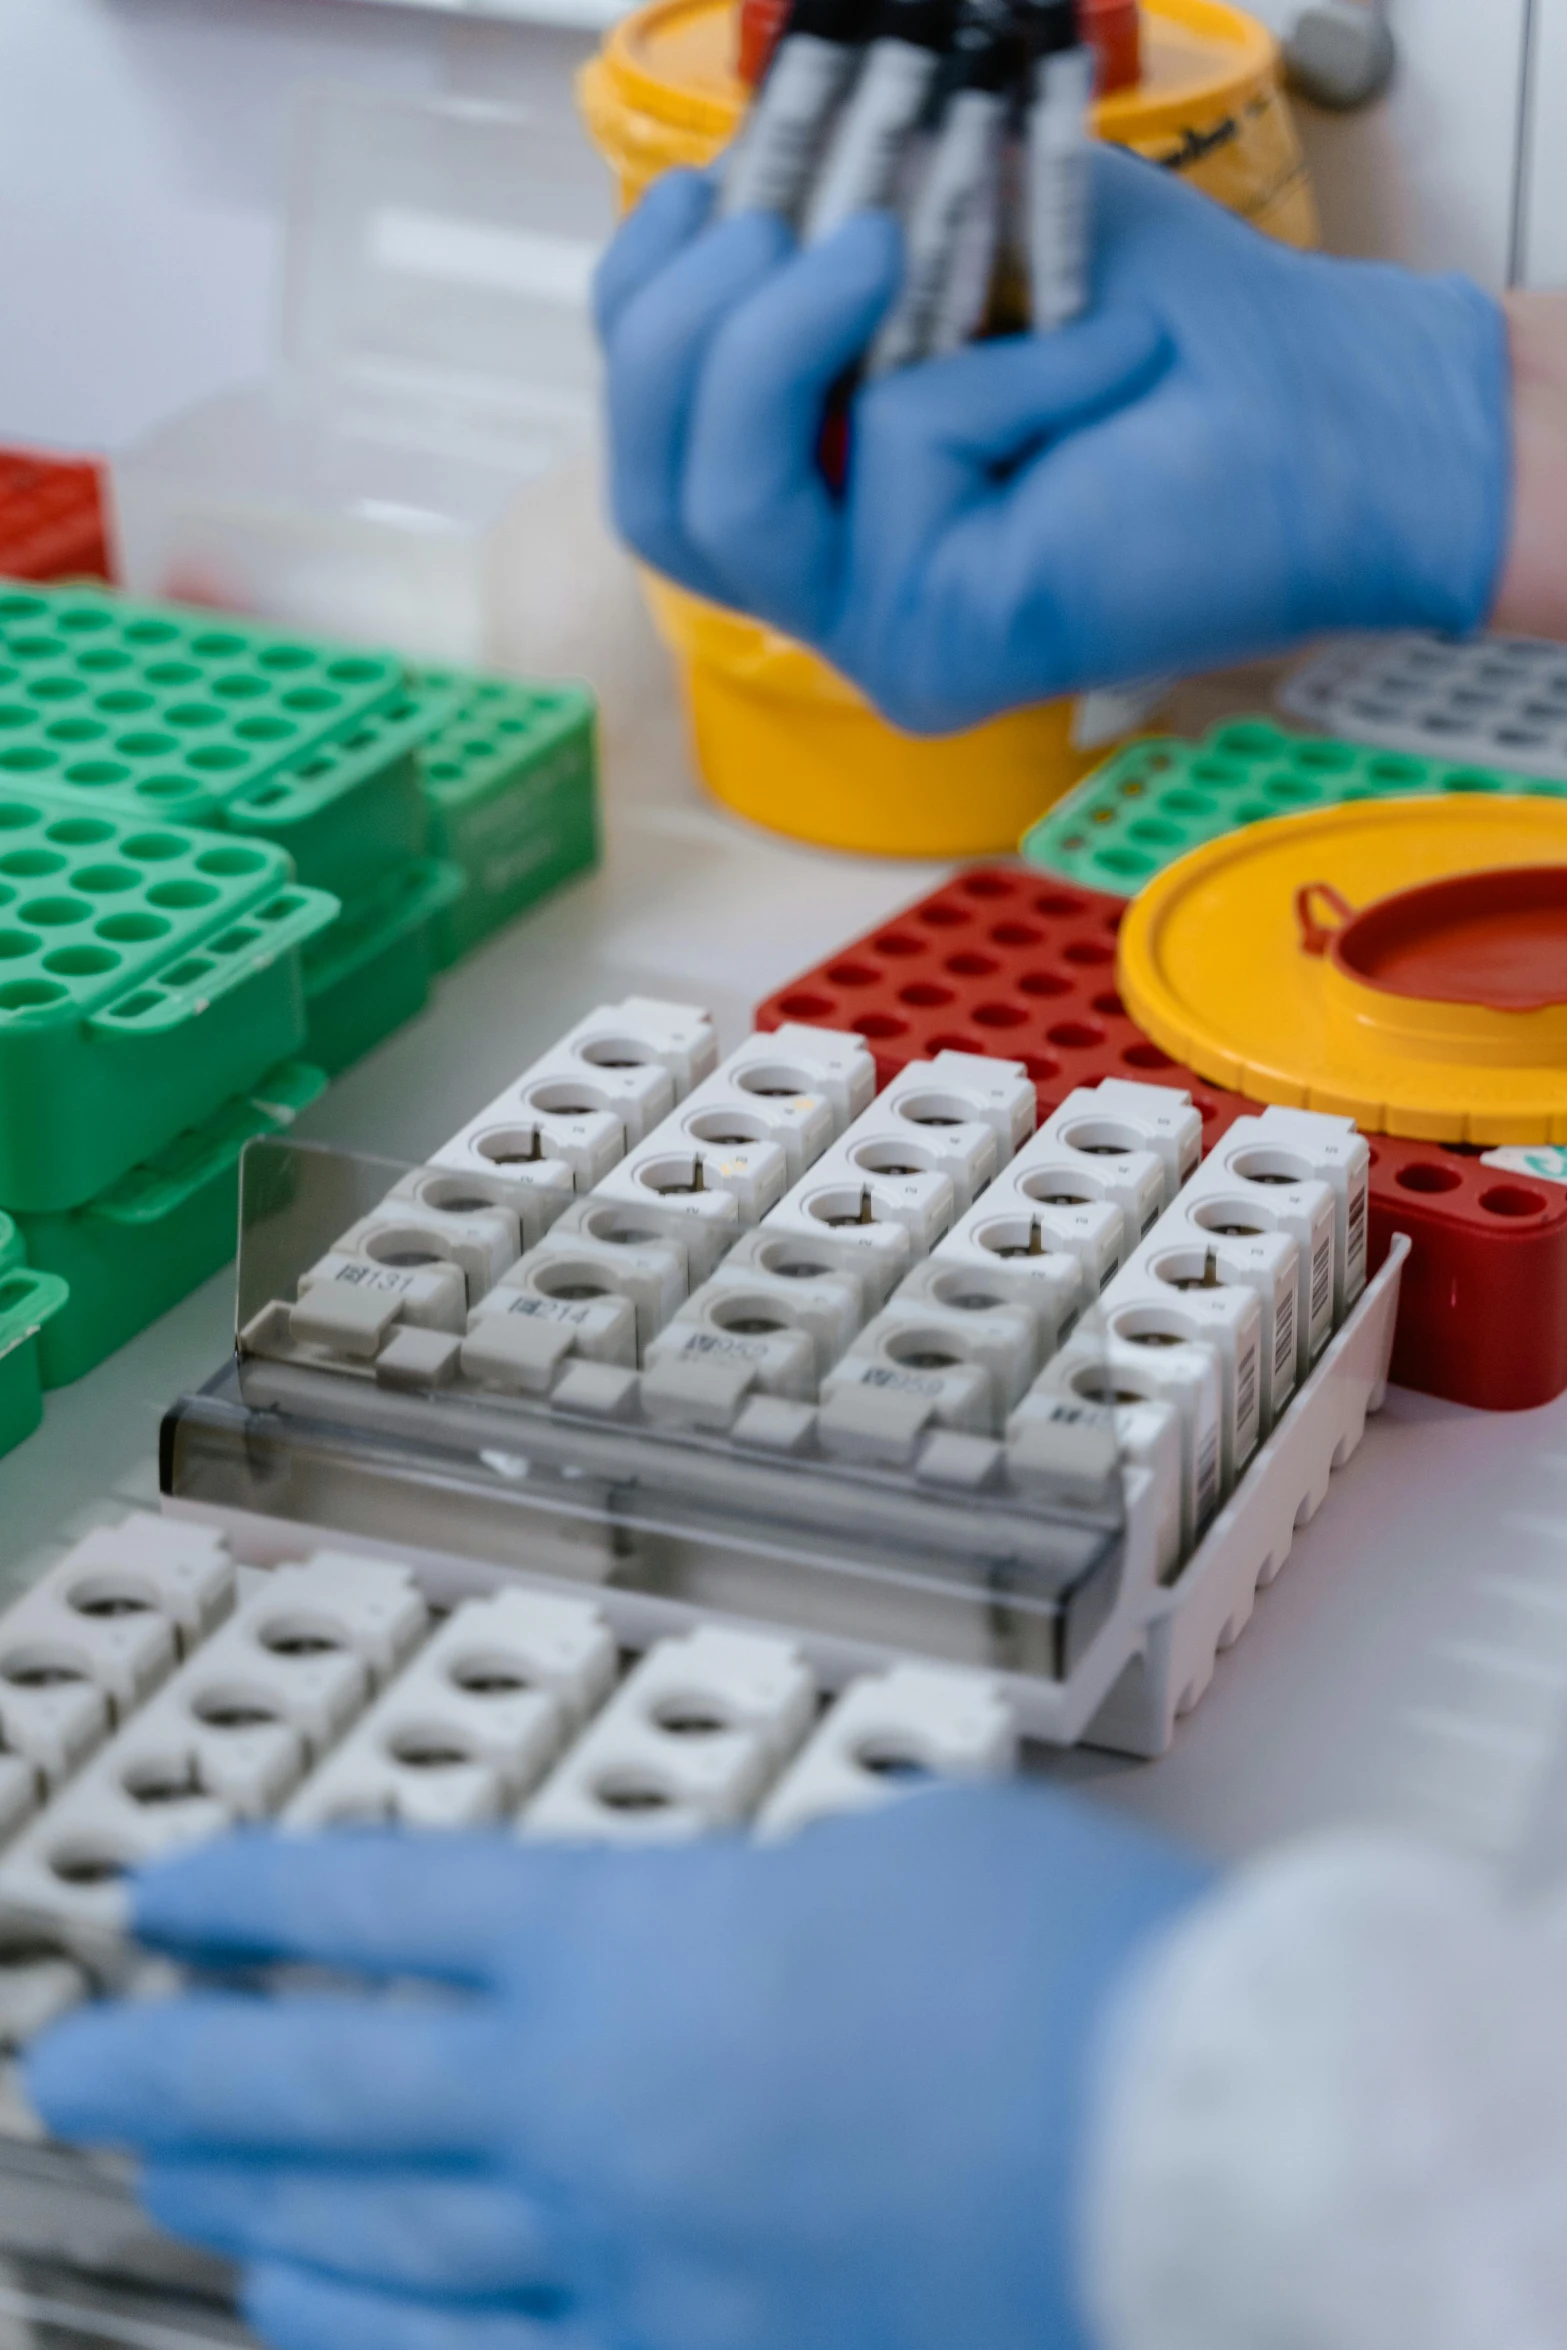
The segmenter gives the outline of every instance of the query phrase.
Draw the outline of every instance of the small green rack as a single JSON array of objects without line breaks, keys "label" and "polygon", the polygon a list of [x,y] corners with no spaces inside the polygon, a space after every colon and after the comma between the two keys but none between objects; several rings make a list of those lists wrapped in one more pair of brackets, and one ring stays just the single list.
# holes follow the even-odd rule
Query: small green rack
[{"label": "small green rack", "polygon": [[1021,852],[1031,864],[1086,887],[1127,897],[1190,850],[1241,826],[1282,815],[1359,800],[1469,793],[1567,794],[1567,784],[1433,760],[1328,738],[1289,733],[1264,718],[1247,718],[1218,726],[1197,744],[1164,737],[1133,742],[1072,790],[1025,835]]},{"label": "small green rack", "polygon": [[304,977],[307,1012],[306,1052],[313,1063],[336,1076],[426,1007],[436,967],[434,925],[462,894],[463,878],[457,867],[440,860],[423,860],[407,867],[368,899],[349,906],[305,958]]},{"label": "small green rack", "polygon": [[0,1274],[25,1261],[25,1250],[21,1232],[13,1220],[0,1211]]},{"label": "small green rack", "polygon": [[65,1209],[92,1199],[180,1131],[199,1123],[301,1047],[305,999],[298,950],[336,919],[336,898],[292,883],[287,856],[267,845],[106,814],[86,815],[70,792],[0,789],[0,1201],[10,1210]]},{"label": "small green rack", "polygon": [[15,1264],[0,1273],[0,1455],[6,1454],[37,1428],[42,1416],[42,1389],[39,1340],[44,1328],[68,1304],[67,1284],[51,1274]]},{"label": "small green rack", "polygon": [[442,711],[409,691],[397,656],[319,643],[209,613],[140,605],[87,589],[16,589],[0,593],[0,783],[37,780],[109,812],[261,837],[287,850],[303,883],[333,890],[362,889],[401,858],[422,853],[425,831],[416,746]]},{"label": "small green rack", "polygon": [[461,869],[463,892],[436,924],[435,945],[439,968],[455,962],[530,905],[596,862],[599,850],[595,702],[590,690],[569,684],[547,686],[449,671],[425,670],[417,674],[418,691],[447,697],[448,709],[423,746],[421,767],[432,816],[431,851]]},{"label": "small green rack", "polygon": [[269,1073],[251,1097],[228,1103],[215,1116],[133,1170],[96,1200],[70,1213],[26,1215],[20,1221],[30,1265],[58,1276],[69,1287],[69,1300],[40,1333],[40,1366],[43,1386],[53,1389],[81,1377],[190,1293],[234,1256],[238,1224],[239,1162],[247,1141],[283,1131],[326,1087],[325,1073],[302,1063],[289,1063]]},{"label": "small green rack", "polygon": [[404,689],[382,710],[365,715],[351,733],[319,743],[299,763],[270,777],[232,802],[225,813],[226,830],[269,841],[289,854],[300,880],[344,898],[362,895],[428,850],[431,823],[421,761],[422,745],[448,709],[448,700]]},{"label": "small green rack", "polygon": [[138,604],[92,588],[27,588],[0,593],[0,772],[38,774],[96,791],[133,789],[138,810],[188,822],[219,821],[231,801],[267,776],[297,765],[313,743],[352,733],[363,719],[398,699],[405,681],[398,657],[301,639],[226,615]]}]

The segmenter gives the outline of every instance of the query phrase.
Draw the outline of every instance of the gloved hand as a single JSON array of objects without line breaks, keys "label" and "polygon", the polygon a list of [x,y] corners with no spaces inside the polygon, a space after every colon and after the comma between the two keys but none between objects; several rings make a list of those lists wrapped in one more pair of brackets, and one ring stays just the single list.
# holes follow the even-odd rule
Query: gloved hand
[{"label": "gloved hand", "polygon": [[1506,550],[1511,492],[1510,379],[1505,320],[1470,282],[1299,254],[1269,241],[1166,173],[1116,150],[1094,155],[1094,300],[1090,315],[1051,336],[996,340],[871,385],[855,398],[846,492],[829,492],[815,458],[829,392],[867,346],[899,280],[900,233],[890,216],[866,213],[802,254],[777,220],[751,215],[706,228],[710,188],[698,174],[661,181],[622,231],[601,269],[597,307],[607,358],[612,497],[619,529],[649,562],[697,592],[751,612],[816,648],[906,729],[935,733],[1067,691],[1275,651],[1327,628],[1475,628],[1490,611]]},{"label": "gloved hand", "polygon": [[[311,1841],[244,1835],[160,1867],[138,1882],[135,1915],[145,1939],[205,1964],[294,1958],[362,1972],[364,1992],[262,1997],[206,1990],[170,2001],[81,2011],[37,2044],[27,2077],[38,2110],[59,2135],[138,2149],[153,2216],[246,2264],[248,2316],[278,2350],[949,2350],[1077,2350],[1071,2208],[1097,2019],[1140,1950],[1206,1889],[1205,1870],[1176,1850],[1072,1801],[1017,1788],[915,1797],[877,1816],[827,1823],[774,1850],[727,1840],[639,1853],[524,1845],[501,1837],[340,1836]],[[453,1987],[446,1998],[378,1995],[411,1975]]]}]

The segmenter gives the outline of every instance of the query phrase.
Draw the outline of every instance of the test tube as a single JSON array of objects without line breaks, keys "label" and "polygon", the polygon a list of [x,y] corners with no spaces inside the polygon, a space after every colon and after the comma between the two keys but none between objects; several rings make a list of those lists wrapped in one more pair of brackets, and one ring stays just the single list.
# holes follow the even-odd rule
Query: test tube
[{"label": "test tube", "polygon": [[724,217],[751,211],[771,212],[798,223],[835,121],[859,67],[872,21],[874,0],[794,0],[785,29],[739,133],[724,157],[718,211]]}]

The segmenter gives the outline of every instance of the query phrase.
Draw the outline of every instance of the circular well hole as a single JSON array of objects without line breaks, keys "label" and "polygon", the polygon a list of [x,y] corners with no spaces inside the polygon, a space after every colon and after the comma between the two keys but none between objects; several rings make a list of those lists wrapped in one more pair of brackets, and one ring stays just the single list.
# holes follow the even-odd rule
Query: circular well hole
[{"label": "circular well hole", "polygon": [[1414,1162],[1396,1171],[1395,1180],[1401,1188],[1420,1194],[1443,1194],[1457,1189],[1462,1181],[1458,1170],[1432,1162]]},{"label": "circular well hole", "polygon": [[210,1793],[203,1781],[199,1763],[194,1755],[155,1758],[133,1765],[125,1774],[121,1785],[134,1802],[150,1808],[207,1799]]},{"label": "circular well hole", "polygon": [[93,1620],[111,1620],[158,1612],[156,1600],[148,1589],[128,1578],[99,1576],[72,1587],[68,1594],[68,1603],[74,1611]]},{"label": "circular well hole", "polygon": [[303,1660],[342,1652],[348,1644],[340,1628],[326,1619],[300,1615],[274,1619],[261,1627],[257,1636],[260,1645],[270,1653],[292,1660]]},{"label": "circular well hole", "polygon": [[18,919],[41,929],[61,928],[73,925],[85,919],[94,910],[79,898],[60,896],[33,899],[18,909]]},{"label": "circular well hole", "polygon": [[106,946],[77,945],[52,952],[45,957],[43,966],[46,971],[65,978],[103,976],[118,968],[121,958]]},{"label": "circular well hole", "polygon": [[273,1725],[281,1720],[280,1710],[271,1698],[263,1694],[239,1688],[216,1688],[201,1692],[192,1702],[191,1711],[204,1725],[223,1731],[243,1732]]},{"label": "circular well hole", "polygon": [[1497,1185],[1481,1194],[1479,1204],[1483,1211],[1501,1218],[1519,1219],[1533,1216],[1545,1212],[1547,1202],[1539,1193],[1517,1185]]},{"label": "circular well hole", "polygon": [[677,1800],[671,1791],[646,1774],[626,1771],[608,1774],[598,1782],[593,1791],[596,1799],[604,1808],[623,1814],[651,1814],[675,1808]]},{"label": "circular well hole", "polygon": [[459,1659],[450,1667],[448,1676],[454,1686],[465,1694],[485,1699],[504,1699],[529,1693],[533,1685],[525,1669],[512,1660],[497,1655],[481,1654]]},{"label": "circular well hole", "polygon": [[654,1709],[652,1717],[658,1728],[678,1738],[705,1738],[729,1733],[733,1725],[721,1706],[710,1697],[698,1694],[678,1694],[662,1698]]},{"label": "circular well hole", "polygon": [[12,1686],[23,1689],[44,1689],[88,1682],[90,1675],[85,1662],[56,1647],[34,1646],[11,1652],[0,1660],[0,1678]]},{"label": "circular well hole", "polygon": [[931,1780],[935,1775],[930,1765],[904,1744],[891,1737],[880,1738],[872,1737],[863,1742],[856,1750],[854,1759],[860,1769],[880,1779],[908,1784]]},{"label": "circular well hole", "polygon": [[77,1838],[56,1847],[49,1854],[49,1866],[52,1874],[63,1884],[85,1888],[118,1881],[127,1874],[131,1863],[125,1855],[103,1843]]},{"label": "circular well hole", "polygon": [[479,1758],[470,1742],[445,1727],[409,1725],[397,1730],[388,1742],[388,1750],[394,1760],[408,1768],[431,1772],[469,1767]]}]

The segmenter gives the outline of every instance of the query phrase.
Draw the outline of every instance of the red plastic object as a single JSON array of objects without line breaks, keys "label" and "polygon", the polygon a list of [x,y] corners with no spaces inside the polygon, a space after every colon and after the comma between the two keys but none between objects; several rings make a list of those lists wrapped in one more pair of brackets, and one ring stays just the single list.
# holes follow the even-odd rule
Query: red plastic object
[{"label": "red plastic object", "polygon": [[1140,10],[1136,0],[1078,0],[1083,37],[1098,53],[1097,89],[1101,96],[1135,85],[1142,77]]},{"label": "red plastic object", "polygon": [[1115,989],[1115,937],[1127,902],[1017,868],[973,868],[766,1000],[755,1018],[767,1030],[792,1021],[858,1031],[871,1046],[882,1085],[907,1062],[948,1048],[1022,1061],[1035,1081],[1042,1117],[1075,1088],[1113,1076],[1172,1084],[1189,1091],[1203,1114],[1206,1148],[1255,1105],[1196,1076],[1153,1044],[1127,1014]]},{"label": "red plastic object", "polygon": [[[1115,937],[1126,901],[1013,867],[969,870],[768,998],[755,1017],[764,1030],[794,1021],[858,1031],[870,1043],[882,1084],[908,1061],[956,1048],[1022,1061],[1034,1078],[1043,1116],[1073,1088],[1116,1076],[1185,1088],[1203,1114],[1205,1150],[1259,1104],[1201,1080],[1155,1047],[1125,1012],[1115,991]],[[1485,1410],[1516,1410],[1545,1404],[1567,1389],[1567,1188],[1485,1167],[1475,1152],[1375,1136],[1371,1141],[1371,1262],[1379,1266],[1396,1231],[1414,1243],[1404,1275],[1391,1376],[1402,1385]]]},{"label": "red plastic object", "polygon": [[65,461],[13,451],[0,451],[0,575],[36,581],[73,577],[110,577],[99,467],[88,461]]},{"label": "red plastic object", "polygon": [[[1349,978],[1397,995],[1512,1012],[1540,1011],[1567,1003],[1567,866],[1538,866],[1461,874],[1396,893],[1356,912],[1328,884],[1310,884],[1297,895],[1305,952],[1328,955]],[[1313,909],[1318,900],[1327,900],[1340,923],[1336,929],[1324,928]]]},{"label": "red plastic object", "polygon": [[739,15],[737,69],[739,79],[748,87],[754,87],[761,79],[778,38],[788,9],[788,0],[742,0]]},{"label": "red plastic object", "polygon": [[1407,1232],[1414,1245],[1403,1278],[1391,1374],[1398,1383],[1486,1410],[1519,1410],[1547,1404],[1567,1389],[1567,1186],[1519,1177],[1485,1165],[1476,1152],[1377,1136],[1368,1138],[1372,1151],[1369,1236],[1372,1264],[1381,1263],[1394,1231]]}]

